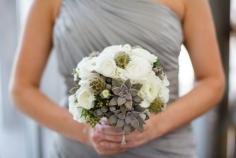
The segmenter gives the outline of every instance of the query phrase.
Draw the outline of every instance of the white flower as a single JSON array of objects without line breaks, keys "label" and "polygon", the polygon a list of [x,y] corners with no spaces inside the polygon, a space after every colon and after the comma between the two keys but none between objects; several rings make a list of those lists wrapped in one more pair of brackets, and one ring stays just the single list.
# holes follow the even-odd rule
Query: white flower
[{"label": "white flower", "polygon": [[82,111],[84,109],[80,108],[77,108],[76,111],[74,111],[73,119],[81,123],[86,123],[86,118],[82,116],[81,117]]},{"label": "white flower", "polygon": [[97,64],[95,68],[95,71],[107,77],[115,77],[116,75],[117,67],[115,62],[113,58],[99,56],[97,62]]},{"label": "white flower", "polygon": [[137,56],[143,59],[143,60],[147,60],[148,61],[152,64],[158,59],[157,56],[156,56],[152,54],[148,51],[142,48],[138,47],[137,48],[133,48],[130,54],[132,56]]},{"label": "white flower", "polygon": [[151,73],[147,76],[149,77],[142,83],[143,85],[140,91],[139,92],[140,96],[145,99],[149,102],[151,103],[158,95],[160,91],[161,94],[160,87],[162,86],[162,82],[159,77],[155,76],[155,74]]},{"label": "white flower", "polygon": [[68,99],[69,105],[69,109],[73,109],[79,107],[77,100],[75,96],[76,95],[70,95]]},{"label": "white flower", "polygon": [[90,87],[90,84],[93,79],[99,77],[99,74],[95,73],[90,73],[86,76],[88,77],[79,81],[79,85],[83,87]]},{"label": "white flower", "polygon": [[164,74],[164,77],[162,81],[164,86],[169,86],[169,84],[170,84],[168,79],[166,74],[165,76]]},{"label": "white flower", "polygon": [[82,86],[76,91],[75,95],[77,102],[77,107],[86,108],[84,109],[89,109],[93,108],[94,104],[94,102],[95,98],[93,93],[91,91],[87,86]]},{"label": "white flower", "polygon": [[70,108],[69,110],[72,115],[73,115],[73,119],[81,123],[86,123],[86,118],[82,116],[81,117],[82,111],[84,109],[80,108],[71,108],[73,109]]},{"label": "white flower", "polygon": [[169,100],[169,90],[166,86],[162,85],[161,86],[159,90],[159,94],[158,94],[160,98],[161,98],[164,103],[167,103]]},{"label": "white flower", "polygon": [[148,102],[148,101],[144,99],[140,104],[141,107],[144,108],[148,108],[150,106],[150,102]]},{"label": "white flower", "polygon": [[102,91],[101,94],[102,98],[109,98],[111,95],[109,90],[106,89]]},{"label": "white flower", "polygon": [[143,59],[140,57],[135,56],[131,56],[131,60],[128,64],[125,69],[126,70],[125,72],[125,76],[129,79],[138,81],[143,80],[145,79],[152,70],[152,66],[148,61]]},{"label": "white flower", "polygon": [[117,53],[121,52],[125,52],[127,53],[131,51],[132,49],[132,47],[128,44],[124,44],[126,45],[114,45],[106,47],[100,54],[99,56],[110,55],[108,56],[114,57]]},{"label": "white flower", "polygon": [[79,77],[82,79],[87,78],[90,74],[93,70],[94,71],[96,64],[96,57],[86,57],[82,59],[77,66],[78,71],[79,73]]},{"label": "white flower", "polygon": [[74,77],[74,81],[78,81],[79,79],[79,69],[75,68],[77,69],[74,69],[73,75]]}]

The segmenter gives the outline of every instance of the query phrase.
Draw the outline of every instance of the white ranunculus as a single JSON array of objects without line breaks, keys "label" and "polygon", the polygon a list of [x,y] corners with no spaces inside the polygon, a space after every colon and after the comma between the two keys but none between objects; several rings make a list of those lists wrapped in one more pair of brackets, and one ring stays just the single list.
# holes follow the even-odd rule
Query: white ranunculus
[{"label": "white ranunculus", "polygon": [[115,62],[113,58],[109,58],[99,57],[97,61],[97,64],[95,68],[95,71],[107,77],[112,77],[112,78],[116,76],[117,67]]},{"label": "white ranunculus", "polygon": [[82,86],[76,91],[75,96],[76,97],[78,104],[77,102],[78,107],[84,108],[86,109],[90,109],[94,107],[94,102],[95,98],[93,93],[91,91],[87,86]]},{"label": "white ranunculus", "polygon": [[148,108],[150,106],[150,102],[146,101],[148,100],[143,100],[140,104],[141,107],[144,108]]},{"label": "white ranunculus", "polygon": [[152,102],[158,95],[160,91],[160,87],[162,86],[162,82],[159,77],[156,76],[152,73],[151,72],[148,76],[148,78],[142,83],[143,85],[140,91],[139,90],[139,95],[143,98],[145,98],[148,102]]},{"label": "white ranunculus", "polygon": [[156,56],[152,54],[148,51],[142,48],[138,47],[133,49],[132,50],[130,54],[132,56],[137,56],[143,59],[143,60],[147,60],[148,61],[152,64],[158,59],[157,56]]},{"label": "white ranunculus", "polygon": [[164,103],[167,103],[169,100],[169,90],[166,86],[162,85],[160,88],[159,93],[160,94],[158,94],[160,98],[161,98]]},{"label": "white ranunculus", "polygon": [[135,56],[131,56],[131,60],[128,64],[125,69],[126,70],[124,75],[129,79],[133,80],[138,81],[144,80],[152,70],[152,65],[146,60],[144,60],[140,57]]},{"label": "white ranunculus", "polygon": [[114,45],[107,47],[101,52],[99,56],[106,56],[108,55],[114,58],[117,53],[121,52],[125,52],[127,53],[131,51],[132,49],[132,47],[128,44],[124,44],[126,45]]},{"label": "white ranunculus", "polygon": [[127,53],[132,51],[132,48],[130,44],[125,44],[125,46],[124,44],[122,48],[123,50],[123,51]]},{"label": "white ranunculus", "polygon": [[77,68],[79,72],[79,77],[82,79],[86,78],[90,75],[92,71],[94,71],[96,64],[96,57],[86,57],[82,59],[77,66]]}]

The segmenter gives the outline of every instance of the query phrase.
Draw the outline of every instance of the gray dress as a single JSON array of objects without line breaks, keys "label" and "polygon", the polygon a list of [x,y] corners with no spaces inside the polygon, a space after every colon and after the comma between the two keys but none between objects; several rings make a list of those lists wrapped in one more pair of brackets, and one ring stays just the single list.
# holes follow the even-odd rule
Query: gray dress
[{"label": "gray dress", "polygon": [[[157,2],[150,0],[62,0],[60,12],[55,24],[53,35],[54,46],[53,51],[57,53],[60,73],[64,77],[67,90],[66,98],[68,95],[68,90],[73,86],[73,79],[71,75],[72,70],[83,57],[94,51],[100,51],[105,47],[112,45],[123,44],[140,45],[156,55],[159,56],[170,81],[170,103],[178,98],[178,58],[183,40],[183,34],[180,20],[173,10]],[[131,149],[124,153],[111,157],[114,158],[192,158],[196,156],[191,125],[187,125],[168,134],[139,147]],[[52,153],[51,158],[100,158],[92,148],[75,141],[66,138],[59,135],[55,141]],[[67,101],[63,104],[67,105]]]}]

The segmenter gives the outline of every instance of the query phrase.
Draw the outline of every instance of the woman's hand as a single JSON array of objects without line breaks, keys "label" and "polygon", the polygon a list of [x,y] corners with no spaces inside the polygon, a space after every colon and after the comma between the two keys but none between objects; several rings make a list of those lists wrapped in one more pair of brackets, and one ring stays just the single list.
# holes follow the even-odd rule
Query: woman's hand
[{"label": "woman's hand", "polygon": [[132,148],[140,146],[145,144],[152,140],[153,140],[160,136],[159,135],[157,131],[157,124],[154,118],[149,118],[151,119],[147,120],[144,126],[144,130],[142,132],[136,131],[126,135],[125,137],[126,141],[126,144],[123,144],[122,147],[124,149]]},{"label": "woman's hand", "polygon": [[124,151],[130,148],[132,148],[140,146],[158,137],[160,134],[161,133],[157,132],[157,123],[155,120],[155,116],[151,116],[149,120],[147,120],[145,125],[144,127],[144,131],[142,132],[136,131],[125,135],[126,144],[122,144],[121,146],[121,142],[123,134],[121,133],[117,133],[114,129],[114,128],[107,125],[100,125],[99,128],[96,129],[98,133],[96,133],[100,135],[100,140],[99,142],[104,144],[109,147],[110,145],[111,147],[114,142],[119,148],[119,150]]},{"label": "woman's hand", "polygon": [[126,149],[122,147],[121,142],[122,134],[115,131],[114,128],[106,125],[100,125],[100,124],[93,128],[89,127],[87,132],[88,134],[88,144],[92,146],[96,151],[99,155],[113,155],[126,151]]}]

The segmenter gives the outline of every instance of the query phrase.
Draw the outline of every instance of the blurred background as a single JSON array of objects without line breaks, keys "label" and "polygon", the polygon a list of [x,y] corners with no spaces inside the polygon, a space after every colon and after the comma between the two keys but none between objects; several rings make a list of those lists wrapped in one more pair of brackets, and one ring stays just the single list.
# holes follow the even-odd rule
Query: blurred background
[{"label": "blurred background", "polygon": [[[34,122],[17,111],[10,99],[8,89],[11,71],[16,53],[17,45],[27,14],[29,8],[31,4],[32,0],[0,0],[0,158],[48,158],[47,153],[51,145],[53,137],[55,133],[47,129],[40,127]],[[193,122],[195,138],[196,138],[197,150],[199,158],[236,158],[236,0],[210,0],[211,7],[215,22],[218,39],[221,51],[221,55],[224,66],[227,79],[227,87],[226,92],[219,106]],[[57,70],[57,63],[55,58],[55,54],[52,53],[42,81],[41,88],[46,94],[56,102],[60,103],[62,97],[64,92],[64,86],[61,78]],[[183,46],[179,59],[180,67],[179,79],[180,85],[180,96],[186,93],[191,89],[194,82],[194,75],[190,60],[186,50]]]}]

